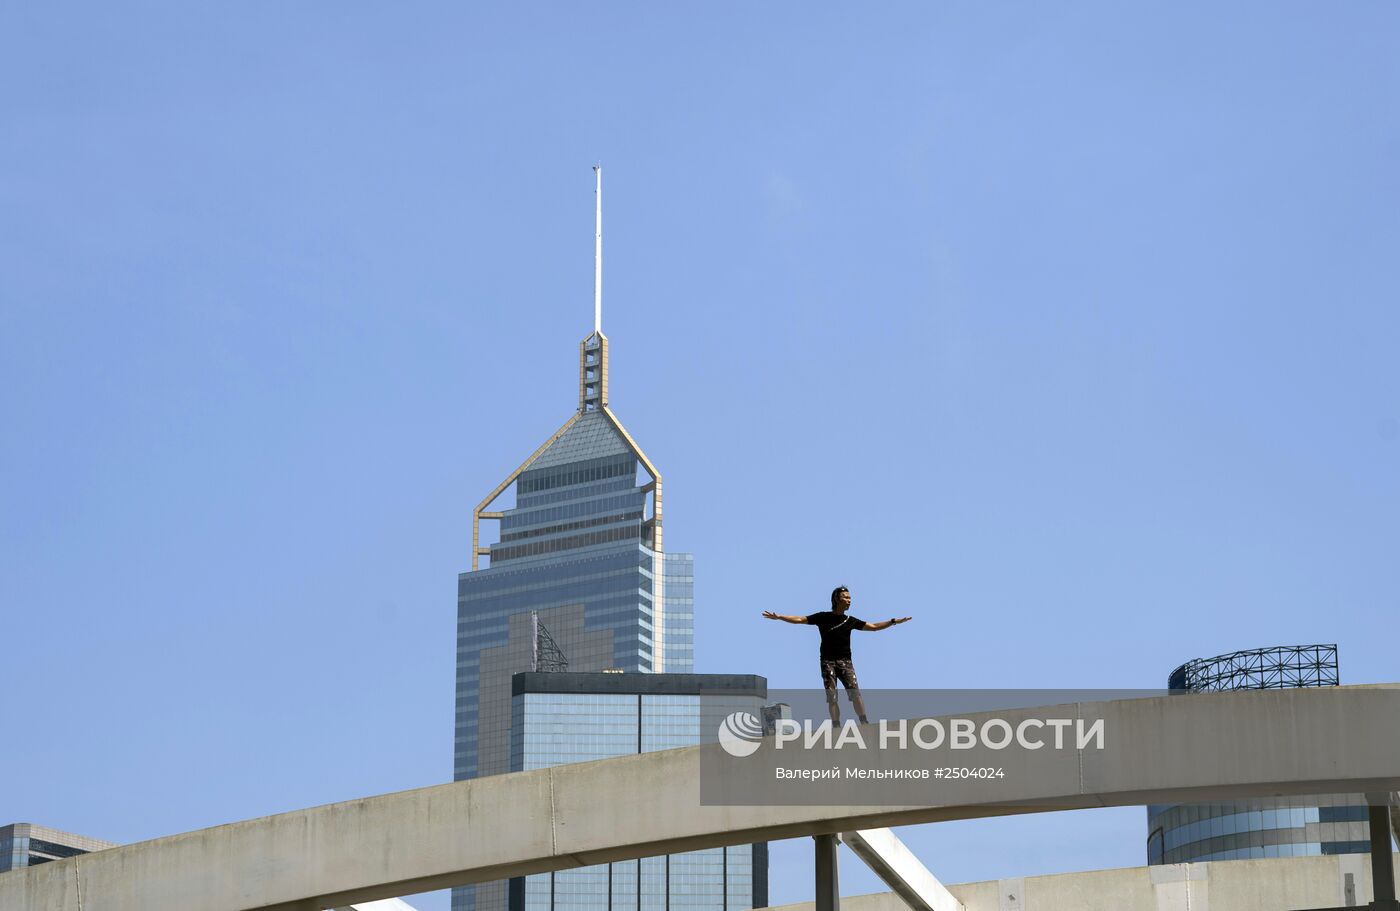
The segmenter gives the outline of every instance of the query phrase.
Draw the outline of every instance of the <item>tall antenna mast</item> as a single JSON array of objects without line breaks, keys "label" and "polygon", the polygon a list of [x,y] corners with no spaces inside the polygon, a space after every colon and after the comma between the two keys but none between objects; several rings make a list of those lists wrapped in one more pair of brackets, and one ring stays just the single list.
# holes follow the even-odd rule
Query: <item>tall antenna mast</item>
[{"label": "tall antenna mast", "polygon": [[594,332],[601,332],[601,294],[602,272],[602,213],[601,190],[601,165],[596,165],[594,169],[596,182],[595,191],[596,209],[595,226],[595,292],[594,296],[595,310]]}]

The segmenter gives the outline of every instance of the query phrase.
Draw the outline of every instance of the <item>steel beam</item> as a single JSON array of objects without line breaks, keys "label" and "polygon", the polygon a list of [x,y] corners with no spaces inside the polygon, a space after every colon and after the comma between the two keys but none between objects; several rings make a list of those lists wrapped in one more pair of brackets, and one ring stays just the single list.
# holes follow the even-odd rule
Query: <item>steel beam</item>
[{"label": "steel beam", "polygon": [[880,828],[842,833],[841,840],[913,911],[964,911],[964,907],[902,842],[890,828]]}]

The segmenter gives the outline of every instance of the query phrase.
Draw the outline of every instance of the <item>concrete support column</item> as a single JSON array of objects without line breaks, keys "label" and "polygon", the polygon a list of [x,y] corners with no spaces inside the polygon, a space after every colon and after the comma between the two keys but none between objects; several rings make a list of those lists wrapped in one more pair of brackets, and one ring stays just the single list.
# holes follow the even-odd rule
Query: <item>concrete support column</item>
[{"label": "concrete support column", "polygon": [[1396,895],[1391,845],[1391,810],[1387,803],[1369,806],[1369,816],[1373,893],[1374,903],[1388,902],[1395,903]]},{"label": "concrete support column", "polygon": [[815,848],[815,868],[816,874],[815,911],[839,911],[840,902],[838,868],[838,839],[835,834],[814,836]]}]

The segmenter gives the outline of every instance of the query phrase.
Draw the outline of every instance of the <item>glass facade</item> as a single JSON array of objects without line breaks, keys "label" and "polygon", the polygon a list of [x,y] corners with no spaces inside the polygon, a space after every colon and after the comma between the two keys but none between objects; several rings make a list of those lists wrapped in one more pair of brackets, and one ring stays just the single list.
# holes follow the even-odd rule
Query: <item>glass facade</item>
[{"label": "glass facade", "polygon": [[1294,799],[1274,799],[1213,804],[1149,806],[1148,864],[1360,853],[1370,852],[1367,808],[1359,795],[1327,795]]},{"label": "glass facade", "polygon": [[[761,714],[767,684],[760,677],[680,674],[652,675],[524,673],[513,678],[511,770],[522,771],[700,744],[702,726],[737,710]],[[538,874],[510,881],[509,911],[742,911],[767,905],[766,844],[735,846]]]},{"label": "glass facade", "polygon": [[[545,628],[572,671],[595,672],[613,668],[629,674],[688,673],[693,669],[693,556],[664,553],[661,548],[660,478],[606,405],[607,339],[595,332],[580,345],[580,404],[577,414],[479,508],[475,518],[499,520],[499,540],[484,547],[474,540],[474,555],[487,557],[487,565],[459,575],[454,756],[454,781],[511,771],[512,767],[511,675],[538,669],[538,625]],[[453,911],[505,911],[508,896],[505,882],[454,889]],[[514,504],[491,514],[482,511],[506,491],[513,492]]]},{"label": "glass facade", "polygon": [[665,554],[664,563],[664,668],[667,673],[692,673],[694,666],[694,588],[693,555],[687,553]]},{"label": "glass facade", "polygon": [[[0,873],[29,865],[28,853],[29,848],[27,835],[17,837],[12,834],[0,834]],[[5,827],[9,829],[13,827]]]},{"label": "glass facade", "polygon": [[[1367,805],[1363,795],[1351,794],[1232,801],[1224,804],[1148,805],[1147,861],[1149,865],[1209,861],[1361,853],[1370,852]],[[1246,650],[1185,663],[1169,674],[1169,688],[1176,693],[1339,685],[1336,645],[1308,645]]]}]

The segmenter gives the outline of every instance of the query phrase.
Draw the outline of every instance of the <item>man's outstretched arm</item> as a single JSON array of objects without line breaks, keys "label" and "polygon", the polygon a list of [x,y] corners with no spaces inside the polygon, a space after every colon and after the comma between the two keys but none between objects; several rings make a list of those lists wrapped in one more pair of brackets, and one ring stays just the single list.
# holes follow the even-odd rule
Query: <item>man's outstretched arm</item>
[{"label": "man's outstretched arm", "polygon": [[797,616],[781,615],[771,611],[763,611],[762,616],[768,619],[778,620],[795,624],[807,624],[807,620],[806,616]]},{"label": "man's outstretched arm", "polygon": [[910,621],[913,617],[906,617],[902,618],[892,618],[886,621],[872,622],[866,622],[863,628],[866,631],[879,631]]}]

